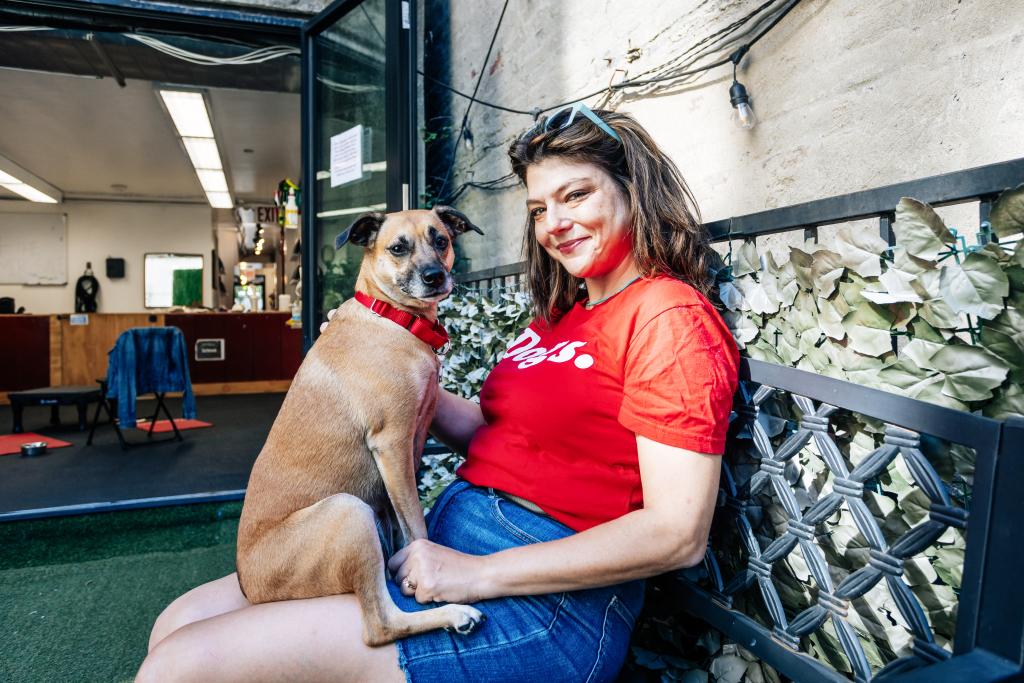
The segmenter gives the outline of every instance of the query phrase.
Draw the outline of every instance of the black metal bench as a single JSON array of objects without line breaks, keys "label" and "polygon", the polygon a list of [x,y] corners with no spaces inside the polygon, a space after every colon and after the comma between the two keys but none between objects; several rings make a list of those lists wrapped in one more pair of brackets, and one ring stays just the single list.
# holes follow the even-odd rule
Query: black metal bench
[{"label": "black metal bench", "polygon": [[[831,619],[856,681],[881,680],[916,681],[989,681],[1019,679],[1024,658],[1024,593],[1015,588],[1016,573],[1024,560],[1024,547],[1014,530],[1024,508],[1024,419],[1001,422],[799,370],[746,359],[740,372],[744,383],[738,398],[722,473],[722,488],[705,563],[706,577],[693,582],[678,575],[661,584],[683,609],[705,620],[786,676],[797,681],[845,681],[849,678],[806,654],[800,641]],[[952,653],[938,645],[918,600],[902,580],[903,562],[929,546],[950,526],[969,530]],[[912,652],[872,672],[857,635],[846,619],[851,602],[883,581],[913,634]],[[927,518],[890,544],[861,498],[864,489],[896,458],[902,458],[931,503]],[[850,511],[870,549],[868,562],[836,584],[824,554],[817,543],[823,522],[841,505]],[[976,455],[974,480],[968,510],[951,501],[948,488],[920,450],[921,434],[972,447]],[[812,439],[833,476],[833,491],[806,508],[798,504],[784,474],[786,463]],[[833,436],[832,421],[842,411],[851,411],[886,423],[882,445],[850,470]],[[798,546],[810,570],[818,601],[797,614],[787,613],[773,581],[773,568]],[[749,517],[761,508],[756,496],[770,486],[787,512],[786,532],[759,541]],[[803,417],[772,442],[757,419],[767,399],[785,393]],[[746,612],[735,608],[738,597],[754,594]]]}]

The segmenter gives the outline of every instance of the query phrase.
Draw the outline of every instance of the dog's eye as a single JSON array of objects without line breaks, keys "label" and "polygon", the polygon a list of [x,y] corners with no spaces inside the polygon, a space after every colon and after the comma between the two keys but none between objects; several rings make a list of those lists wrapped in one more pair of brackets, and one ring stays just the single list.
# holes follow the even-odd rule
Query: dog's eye
[{"label": "dog's eye", "polygon": [[444,250],[449,246],[449,241],[447,237],[442,236],[438,236],[435,241],[435,245],[436,249],[440,250]]},{"label": "dog's eye", "polygon": [[402,243],[391,245],[388,249],[391,254],[395,256],[402,256],[408,254],[408,246]]}]

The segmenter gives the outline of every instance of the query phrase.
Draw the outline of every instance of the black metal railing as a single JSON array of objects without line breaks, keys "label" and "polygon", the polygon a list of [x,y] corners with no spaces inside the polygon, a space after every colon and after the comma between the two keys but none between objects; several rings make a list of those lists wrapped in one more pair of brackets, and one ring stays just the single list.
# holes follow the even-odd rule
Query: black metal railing
[{"label": "black metal railing", "polygon": [[[901,197],[911,197],[935,207],[978,200],[979,221],[987,221],[992,204],[999,193],[1024,181],[1024,158],[1022,158],[926,178],[712,222],[705,224],[713,242],[741,239],[749,239],[782,232],[801,230],[812,237],[820,226],[870,218],[878,218],[880,236],[893,244],[892,225],[895,219],[895,209]],[[491,268],[457,274],[454,280],[462,286],[484,292],[493,292],[505,287],[521,287],[525,261]]]}]

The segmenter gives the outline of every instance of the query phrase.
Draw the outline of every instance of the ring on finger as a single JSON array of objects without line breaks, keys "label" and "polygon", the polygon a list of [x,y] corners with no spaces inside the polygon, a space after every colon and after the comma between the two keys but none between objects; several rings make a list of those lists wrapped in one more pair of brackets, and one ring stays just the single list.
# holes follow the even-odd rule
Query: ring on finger
[{"label": "ring on finger", "polygon": [[416,591],[416,584],[410,579],[407,577],[402,581],[402,585],[411,591]]}]

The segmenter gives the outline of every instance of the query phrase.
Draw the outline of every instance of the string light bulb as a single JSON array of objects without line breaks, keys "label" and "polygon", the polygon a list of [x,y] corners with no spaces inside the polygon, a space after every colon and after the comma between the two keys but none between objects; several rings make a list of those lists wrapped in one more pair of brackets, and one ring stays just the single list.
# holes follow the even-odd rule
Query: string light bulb
[{"label": "string light bulb", "polygon": [[751,130],[756,124],[757,120],[756,115],[750,103],[750,98],[744,85],[737,80],[736,71],[739,62],[749,49],[749,45],[744,45],[735,51],[730,58],[733,64],[733,82],[729,91],[731,104],[734,109],[733,118],[734,122],[745,130]]}]

